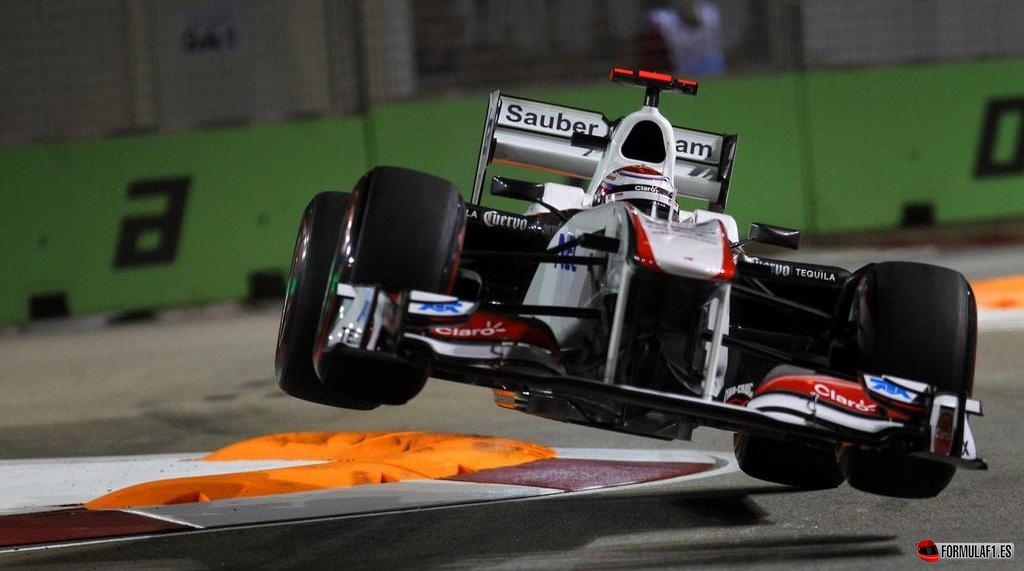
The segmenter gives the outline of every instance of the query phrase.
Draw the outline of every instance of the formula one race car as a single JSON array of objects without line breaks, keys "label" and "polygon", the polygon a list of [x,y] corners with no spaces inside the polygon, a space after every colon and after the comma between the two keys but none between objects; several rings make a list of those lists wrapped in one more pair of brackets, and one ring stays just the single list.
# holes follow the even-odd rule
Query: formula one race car
[{"label": "formula one race car", "polygon": [[[361,178],[351,193],[327,192],[313,197],[301,220],[277,344],[276,367],[280,386],[293,397],[356,410],[404,403],[419,393],[428,376],[492,388],[496,405],[552,419],[665,439],[689,439],[695,426],[710,426],[734,432],[739,467],[754,477],[808,489],[833,488],[845,481],[864,491],[897,497],[930,497],[945,489],[957,467],[981,469],[967,417],[981,414],[980,402],[972,399],[977,315],[972,290],[961,274],[940,267],[900,262],[871,264],[855,271],[754,256],[744,251],[751,242],[796,249],[800,232],[756,222],[742,241],[733,218],[724,214],[738,137],[673,126],[657,109],[661,92],[697,95],[698,83],[662,74],[616,67],[610,79],[645,88],[642,108],[612,122],[599,113],[491,93],[471,200],[466,204],[453,184],[431,175],[393,167],[377,167]],[[524,215],[480,206],[487,168],[493,163],[527,166],[590,182],[580,186],[492,178],[490,193],[529,202]],[[682,210],[676,198],[706,201],[708,207]]]}]

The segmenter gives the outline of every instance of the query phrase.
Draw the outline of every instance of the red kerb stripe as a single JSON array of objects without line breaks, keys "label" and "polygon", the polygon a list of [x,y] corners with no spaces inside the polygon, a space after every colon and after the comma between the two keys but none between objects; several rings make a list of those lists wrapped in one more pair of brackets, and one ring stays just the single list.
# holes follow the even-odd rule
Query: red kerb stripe
[{"label": "red kerb stripe", "polygon": [[0,516],[0,547],[8,547],[76,541],[104,538],[120,537],[186,530],[193,528],[169,522],[116,510],[104,511],[89,511],[81,509],[68,509],[62,510]]},{"label": "red kerb stripe", "polygon": [[715,467],[712,463],[621,461],[582,459],[554,458],[509,467],[486,470],[452,477],[447,480],[552,488],[573,491],[656,481],[704,472]]}]

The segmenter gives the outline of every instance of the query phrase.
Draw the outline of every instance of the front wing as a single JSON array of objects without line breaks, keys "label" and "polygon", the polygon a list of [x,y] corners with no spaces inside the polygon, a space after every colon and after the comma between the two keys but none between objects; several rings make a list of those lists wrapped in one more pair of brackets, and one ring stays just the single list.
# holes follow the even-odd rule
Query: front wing
[{"label": "front wing", "polygon": [[[501,327],[507,335],[498,335],[498,326],[478,327],[482,335],[468,334],[463,337],[433,333],[452,329],[478,315],[501,315],[501,307],[427,292],[385,292],[376,287],[339,284],[337,294],[342,298],[341,311],[330,336],[335,341],[329,348],[373,358],[394,357],[402,346],[429,350],[434,377],[515,393],[565,401],[598,400],[614,405],[640,407],[678,417],[683,425],[707,426],[726,430],[812,444],[843,443],[894,450],[971,469],[987,469],[985,462],[979,458],[967,416],[982,414],[980,403],[964,395],[938,391],[929,385],[888,376],[861,375],[855,388],[851,382],[833,378],[814,385],[845,383],[849,402],[868,402],[889,414],[878,414],[870,421],[851,407],[836,406],[815,392],[793,390],[793,380],[772,379],[745,405],[606,382],[565,373],[557,346],[539,330]],[[818,377],[802,378],[808,384]]]}]

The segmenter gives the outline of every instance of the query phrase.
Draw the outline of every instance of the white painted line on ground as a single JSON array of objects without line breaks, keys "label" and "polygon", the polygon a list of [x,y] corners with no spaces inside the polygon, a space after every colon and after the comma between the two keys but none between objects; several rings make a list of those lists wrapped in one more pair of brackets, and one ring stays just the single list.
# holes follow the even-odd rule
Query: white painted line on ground
[{"label": "white painted line on ground", "polygon": [[0,461],[0,514],[36,511],[40,508],[81,504],[118,489],[154,480],[241,472],[322,463],[322,461],[200,461],[206,453],[155,455],[12,460]]},{"label": "white painted line on ground", "polygon": [[558,489],[526,486],[433,480],[409,480],[385,484],[354,486],[315,491],[214,501],[189,504],[179,504],[124,510],[130,513],[159,518],[196,527],[206,528],[280,521],[366,514],[432,507],[513,499],[561,493]]},{"label": "white painted line on ground", "polygon": [[979,332],[1020,331],[1024,331],[1024,309],[978,309],[978,326]]},{"label": "white painted line on ground", "polygon": [[[382,485],[356,486],[309,492],[153,507],[127,511],[185,525],[228,525],[220,522],[247,523],[295,516],[287,514],[302,513],[304,517],[320,517],[526,497],[563,492],[555,489],[528,486],[430,480],[412,480]],[[232,473],[318,463],[297,461],[200,461],[205,453],[14,460],[0,461],[0,481],[6,482],[0,490],[0,514],[26,513],[66,506],[76,506],[120,488],[151,481],[185,477]],[[716,464],[713,470],[681,478],[703,478],[736,470],[730,453],[687,450],[657,450],[556,448],[559,458],[645,462],[683,462]],[[642,486],[658,485],[653,481]],[[207,514],[198,517],[192,512]]]},{"label": "white painted line on ground", "polygon": [[[66,548],[133,541],[163,537],[166,534],[141,534],[139,535],[134,535],[64,542],[59,543],[43,544],[9,547],[4,547],[0,548],[0,554],[27,552],[49,550],[54,550]],[[190,533],[190,531],[183,531],[175,533]],[[199,532],[201,530],[196,530],[191,533]]]},{"label": "white painted line on ground", "polygon": [[[613,484],[577,492],[534,485],[441,480],[410,480],[386,484],[354,486],[304,492],[148,507],[120,510],[132,515],[157,519],[195,530],[244,525],[272,525],[301,520],[361,516],[510,500],[530,500],[552,495],[600,493],[604,491],[677,485],[686,480],[700,480],[737,471],[732,453],[687,450],[583,449],[557,449],[557,456],[565,460],[589,460],[634,463],[674,463],[714,465],[709,471],[635,484]],[[309,463],[283,462],[198,462],[203,454],[0,461],[0,479],[20,482],[15,486],[8,486],[0,494],[9,510],[23,513],[38,510],[42,502],[57,500],[52,506],[81,503],[124,483],[130,484],[174,477],[232,472]],[[156,536],[147,533],[139,535],[0,549],[0,553],[134,540]]]},{"label": "white painted line on ground", "polygon": [[386,484],[344,487],[315,491],[213,501],[200,503],[156,506],[126,510],[130,513],[155,517],[182,524],[204,528],[263,523],[287,520],[347,516],[429,508],[572,493],[599,493],[610,489],[646,488],[727,474],[739,470],[731,453],[687,450],[655,450],[558,448],[556,458],[636,462],[714,463],[715,468],[705,472],[643,483],[612,486],[577,492],[534,486],[436,480],[410,480]]},{"label": "white painted line on ground", "polygon": [[163,521],[169,523],[185,527],[189,527],[202,530],[203,526],[187,521],[179,519],[170,514],[161,514],[146,512],[140,509],[121,509],[120,511]]}]

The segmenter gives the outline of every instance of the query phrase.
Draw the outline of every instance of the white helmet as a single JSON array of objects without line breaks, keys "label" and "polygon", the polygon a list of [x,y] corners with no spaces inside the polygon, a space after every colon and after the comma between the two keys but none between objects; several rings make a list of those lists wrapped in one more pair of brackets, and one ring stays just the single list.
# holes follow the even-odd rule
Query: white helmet
[{"label": "white helmet", "polygon": [[671,181],[659,171],[646,165],[632,165],[615,170],[608,174],[596,188],[593,205],[598,205],[613,201],[625,200],[639,207],[642,212],[658,218],[674,218],[678,208],[675,189]]}]

